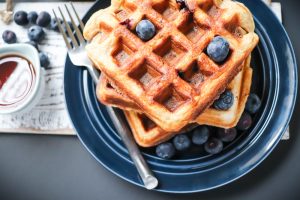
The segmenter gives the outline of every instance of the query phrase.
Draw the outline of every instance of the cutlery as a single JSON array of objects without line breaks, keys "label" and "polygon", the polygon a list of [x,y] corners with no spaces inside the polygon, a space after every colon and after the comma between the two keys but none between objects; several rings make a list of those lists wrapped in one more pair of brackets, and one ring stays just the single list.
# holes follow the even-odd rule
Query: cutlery
[{"label": "cutlery", "polygon": [[[68,54],[72,63],[76,66],[80,66],[86,68],[90,74],[95,84],[97,84],[99,77],[99,72],[93,67],[92,63],[89,59],[85,50],[85,47],[87,43],[83,37],[82,32],[84,25],[74,7],[71,1],[70,5],[79,23],[79,28],[76,24],[73,18],[67,5],[65,5],[65,9],[72,24],[75,30],[74,35],[60,7],[58,7],[59,12],[62,18],[62,22],[66,28],[66,33],[61,24],[58,23],[59,30],[62,35],[68,50]],[[134,163],[141,178],[146,188],[150,190],[156,188],[158,184],[158,181],[153,174],[149,168],[140,151],[127,125],[122,116],[122,112],[118,109],[110,107],[107,107],[107,110],[112,121],[127,149],[131,158]],[[60,22],[54,10],[53,11],[56,21]],[[70,37],[71,43],[68,41],[67,35]]]}]

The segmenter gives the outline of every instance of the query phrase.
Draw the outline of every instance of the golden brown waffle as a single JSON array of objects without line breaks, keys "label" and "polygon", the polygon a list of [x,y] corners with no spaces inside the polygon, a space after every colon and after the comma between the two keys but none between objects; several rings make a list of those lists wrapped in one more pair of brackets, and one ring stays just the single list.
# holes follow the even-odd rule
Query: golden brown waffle
[{"label": "golden brown waffle", "polygon": [[[102,74],[96,90],[97,97],[100,102],[108,106],[112,106],[117,107],[123,110],[133,111],[141,113],[143,112],[128,96],[118,89],[118,87],[103,74]],[[208,112],[209,108],[204,111],[201,115],[205,117],[200,117],[200,123],[202,123],[202,118],[207,117],[210,119],[218,118],[222,118],[227,119],[226,122],[222,122],[221,126],[219,127],[230,128],[229,126],[233,123],[236,111],[238,107],[237,103],[240,97],[240,90],[242,86],[243,71],[241,71],[231,82],[227,87],[227,89],[232,91],[235,97],[235,101],[233,105],[229,110],[224,112],[213,109],[213,111]],[[250,64],[250,57],[245,61],[244,66],[249,68]],[[213,126],[219,126],[216,124],[209,124]],[[204,113],[208,113],[206,114],[204,116]],[[246,89],[248,88],[243,88]]]},{"label": "golden brown waffle", "polygon": [[[240,106],[239,102],[246,102],[241,98],[245,99],[247,96],[242,96],[241,88],[243,90],[243,94],[248,94],[251,84],[244,84],[250,82],[245,79],[251,79],[252,75],[252,71],[250,67],[250,56],[246,61],[243,69],[231,82],[227,87],[228,90],[231,90],[234,95],[235,99],[233,105],[229,110],[223,111],[210,108],[206,109],[198,118],[197,116],[196,122],[203,124],[209,125],[226,128],[230,128],[236,125],[236,121],[240,118],[237,114],[239,111],[244,109],[244,105],[242,103]],[[100,102],[108,106],[112,106],[117,107],[124,110],[137,112],[142,113],[138,106],[128,97],[124,94],[111,82],[102,74],[100,80],[98,84],[96,93],[98,98]],[[217,125],[216,121],[220,121]],[[247,70],[247,72],[244,71]]]},{"label": "golden brown waffle", "polygon": [[[136,140],[139,145],[144,146],[152,146],[168,139],[175,134],[180,133],[187,130],[182,130],[175,133],[168,133],[160,128],[144,114],[139,109],[135,103],[115,88],[116,86],[112,84],[102,75],[99,83],[97,86],[97,98],[103,103],[109,106],[115,106],[125,110],[126,117]],[[197,124],[202,124],[224,128],[230,128],[235,126],[244,110],[247,99],[250,92],[252,76],[252,70],[250,67],[250,57],[245,61],[243,69],[226,88],[233,93],[234,98],[234,102],[232,106],[229,110],[223,111],[212,108],[206,109],[196,120]]]},{"label": "golden brown waffle", "polygon": [[247,99],[250,92],[252,81],[252,69],[250,66],[250,57],[245,61],[245,65],[243,69],[234,79],[227,87],[228,91],[230,89],[234,96],[234,102],[230,109],[226,110],[227,111],[218,110],[211,108],[206,109],[203,113],[196,118],[195,122],[202,125],[207,125],[224,128],[230,128],[235,127],[239,120],[244,110]]},{"label": "golden brown waffle", "polygon": [[139,107],[135,104],[133,100],[132,100],[125,94],[121,92],[113,82],[108,80],[108,79],[104,74],[100,74],[100,79],[97,85],[96,94],[98,99],[101,103],[106,105],[109,106],[117,107],[123,110],[133,111],[138,112],[142,112]]},{"label": "golden brown waffle", "polygon": [[[166,131],[178,131],[203,112],[226,87],[241,69],[241,65],[258,42],[258,38],[254,31],[254,24],[252,16],[248,9],[242,4],[228,0],[221,1],[217,0],[186,0],[189,10],[180,8],[176,1],[152,0],[114,0],[109,8],[97,12],[89,19],[84,31],[85,38],[91,42],[86,49],[91,60],[104,74],[116,84],[121,91],[132,99],[139,107],[144,112],[157,124]],[[205,53],[205,48],[216,34],[226,38],[230,44],[230,55],[224,63],[216,65]],[[156,26],[157,32],[154,38],[147,42],[141,41],[133,31],[137,23],[143,19],[148,19]],[[122,25],[124,21],[130,21],[126,26]],[[178,76],[179,72],[185,76]]]},{"label": "golden brown waffle", "polygon": [[[220,111],[210,108],[206,109],[197,119],[197,123],[204,124],[213,125],[211,126],[231,127],[235,126],[243,112],[250,90],[252,74],[252,69],[248,67],[242,71],[243,73],[238,75],[242,80],[242,87],[240,90],[240,97],[233,107],[227,111]],[[130,126],[136,142],[141,146],[146,147],[151,147],[156,145],[162,142],[166,141],[175,135],[182,132],[183,130],[176,132],[168,132],[162,129],[158,126],[150,119],[144,114],[132,111],[124,111],[127,120]],[[233,108],[237,105],[237,109]]]}]

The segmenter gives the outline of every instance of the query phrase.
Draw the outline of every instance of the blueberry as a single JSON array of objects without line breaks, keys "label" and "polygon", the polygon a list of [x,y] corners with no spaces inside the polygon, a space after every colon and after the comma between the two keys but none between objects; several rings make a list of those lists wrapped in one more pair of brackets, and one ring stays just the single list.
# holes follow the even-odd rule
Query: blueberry
[{"label": "blueberry", "polygon": [[218,129],[217,134],[218,138],[224,142],[230,142],[234,140],[236,138],[237,134],[237,130],[235,128],[223,129],[219,128],[221,129]]},{"label": "blueberry", "polygon": [[243,131],[247,130],[251,127],[252,123],[252,119],[250,115],[251,114],[249,114],[246,112],[244,112],[241,117],[238,123],[237,124],[236,128],[239,130]]},{"label": "blueberry", "polygon": [[51,17],[49,13],[45,11],[41,12],[38,16],[37,21],[36,19],[36,24],[43,27],[47,27],[50,23],[51,21]]},{"label": "blueberry", "polygon": [[234,101],[234,97],[231,91],[229,90],[225,90],[225,92],[224,92],[220,95],[219,99],[215,100],[213,104],[213,107],[218,110],[228,110],[232,106]]},{"label": "blueberry", "polygon": [[31,27],[30,27],[28,31],[28,35],[29,39],[36,42],[40,42],[44,37],[45,36],[45,32],[43,31],[42,27],[35,25]]},{"label": "blueberry", "polygon": [[205,151],[210,154],[215,154],[220,153],[223,149],[223,144],[221,140],[216,138],[211,138],[205,143],[204,147]]},{"label": "blueberry", "polygon": [[21,26],[26,25],[28,24],[27,13],[24,11],[19,11],[15,13],[14,16],[14,20],[16,24],[21,25]]},{"label": "blueberry", "polygon": [[[50,29],[58,32],[59,31],[58,24],[55,18],[52,18],[50,24]],[[59,19],[59,23],[62,23],[62,21],[63,20]]]},{"label": "blueberry", "polygon": [[246,111],[247,111],[251,114],[255,114],[259,109],[261,106],[261,102],[260,98],[256,95],[257,94],[251,93],[248,97],[246,104],[246,108],[245,106]]},{"label": "blueberry", "polygon": [[181,134],[176,136],[175,136],[173,140],[173,144],[174,144],[176,150],[180,151],[184,151],[188,149],[191,145],[191,142],[187,135],[183,134]]},{"label": "blueberry", "polygon": [[192,140],[193,144],[197,145],[201,145],[205,143],[208,139],[210,135],[210,132],[208,127],[206,126],[199,126],[199,127],[193,130],[192,133]]},{"label": "blueberry", "polygon": [[28,41],[24,43],[34,46],[32,47],[35,47],[39,52],[38,44],[34,41]]},{"label": "blueberry", "polygon": [[142,20],[137,24],[136,28],[136,32],[139,37],[143,40],[146,41],[152,38],[155,34],[155,26],[148,20]]},{"label": "blueberry", "polygon": [[38,16],[37,12],[33,11],[32,11],[28,13],[27,18],[29,22],[29,23],[36,24],[36,23]]},{"label": "blueberry", "polygon": [[49,64],[50,64],[48,56],[43,52],[40,52],[39,55],[40,63],[42,67],[47,68],[48,68]]},{"label": "blueberry", "polygon": [[156,152],[157,156],[164,159],[168,159],[172,158],[175,154],[175,149],[172,143],[168,142],[167,143],[163,143],[158,145],[156,148]]},{"label": "blueberry", "polygon": [[15,43],[17,42],[17,38],[15,33],[13,31],[7,30],[3,32],[2,37],[2,38],[4,41],[5,42],[9,44]]},{"label": "blueberry", "polygon": [[213,60],[218,63],[223,62],[227,57],[229,53],[229,45],[228,41],[224,38],[220,36],[216,36],[209,44],[207,48],[207,53],[209,57]]}]

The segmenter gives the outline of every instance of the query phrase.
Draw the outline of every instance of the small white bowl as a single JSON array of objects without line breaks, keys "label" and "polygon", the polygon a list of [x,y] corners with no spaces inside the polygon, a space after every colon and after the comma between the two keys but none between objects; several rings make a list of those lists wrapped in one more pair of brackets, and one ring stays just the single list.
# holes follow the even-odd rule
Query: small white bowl
[{"label": "small white bowl", "polygon": [[25,58],[31,62],[35,70],[36,74],[36,79],[35,84],[33,87],[33,89],[23,102],[19,104],[15,107],[6,108],[4,109],[0,109],[0,114],[4,114],[21,113],[26,112],[32,109],[39,101],[42,96],[45,84],[44,79],[44,70],[40,67],[40,63],[38,51],[32,46],[28,44],[22,43],[18,43],[20,44],[12,44],[4,45],[0,47],[0,57],[4,57],[6,55],[19,55]]}]

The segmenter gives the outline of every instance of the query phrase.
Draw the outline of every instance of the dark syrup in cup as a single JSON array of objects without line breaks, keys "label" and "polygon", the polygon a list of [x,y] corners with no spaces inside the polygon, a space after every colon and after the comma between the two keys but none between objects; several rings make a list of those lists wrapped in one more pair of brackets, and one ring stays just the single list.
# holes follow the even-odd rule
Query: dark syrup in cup
[{"label": "dark syrup in cup", "polygon": [[5,109],[19,106],[26,101],[26,100],[30,95],[33,90],[36,80],[36,73],[34,67],[31,62],[27,59],[19,55],[6,55],[1,57],[0,58],[0,109]]}]

